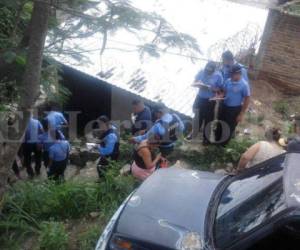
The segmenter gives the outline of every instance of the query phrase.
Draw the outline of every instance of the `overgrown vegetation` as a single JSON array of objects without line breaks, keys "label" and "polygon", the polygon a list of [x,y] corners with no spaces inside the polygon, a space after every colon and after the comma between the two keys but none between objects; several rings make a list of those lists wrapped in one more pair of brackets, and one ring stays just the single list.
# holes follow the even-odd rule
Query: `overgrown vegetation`
[{"label": "overgrown vegetation", "polygon": [[180,158],[190,163],[193,168],[200,170],[211,170],[212,165],[221,167],[225,167],[229,163],[236,165],[241,155],[248,147],[254,143],[254,141],[246,138],[244,139],[233,139],[229,144],[224,147],[212,145],[204,148],[202,152],[196,151],[182,151],[177,149],[176,158]]},{"label": "overgrown vegetation", "polygon": [[65,250],[67,249],[68,241],[68,235],[62,222],[58,222],[52,221],[50,222],[43,222],[41,225],[41,229],[39,239],[39,248],[42,250]]},{"label": "overgrown vegetation", "polygon": [[[12,187],[5,198],[1,214],[0,231],[0,245],[9,245],[9,241],[12,236],[15,242],[21,242],[27,236],[33,237],[38,236],[37,249],[67,249],[68,236],[65,230],[65,221],[69,219],[75,219],[87,217],[91,212],[99,212],[102,218],[106,221],[121,203],[135,187],[136,183],[131,176],[119,176],[119,171],[120,165],[112,164],[103,179],[100,183],[90,182],[82,182],[68,181],[61,184],[56,184],[52,182],[21,182]],[[80,249],[90,249],[99,235],[100,225],[96,236],[96,229],[89,231],[80,237]]]},{"label": "overgrown vegetation", "polygon": [[[120,176],[119,173],[120,168],[131,159],[131,155],[132,145],[122,143],[122,150],[121,161],[117,163],[111,162],[108,170],[103,178],[99,183],[89,181],[69,181],[59,184],[48,181],[34,181],[20,182],[11,187],[4,200],[0,217],[0,244],[3,249],[22,249],[21,246],[26,241],[32,241],[32,249],[62,250],[69,249],[70,241],[74,241],[74,235],[72,239],[68,229],[71,221],[87,221],[87,227],[76,235],[75,240],[76,249],[85,250],[93,249],[104,225],[124,199],[133,191],[137,184],[132,176]],[[183,151],[177,148],[173,155],[177,159],[181,159],[191,163],[192,168],[200,170],[213,170],[211,164],[214,163],[220,167],[230,163],[234,164],[238,161],[240,156],[253,142],[248,139],[234,139],[225,147],[210,146],[205,148],[202,152],[190,151]],[[97,216],[99,223],[89,225],[90,216],[91,213],[100,214]]]},{"label": "overgrown vegetation", "polygon": [[94,226],[90,228],[85,232],[83,233],[79,236],[79,249],[81,250],[94,249],[96,244],[99,237],[100,232],[101,232],[98,226]]}]

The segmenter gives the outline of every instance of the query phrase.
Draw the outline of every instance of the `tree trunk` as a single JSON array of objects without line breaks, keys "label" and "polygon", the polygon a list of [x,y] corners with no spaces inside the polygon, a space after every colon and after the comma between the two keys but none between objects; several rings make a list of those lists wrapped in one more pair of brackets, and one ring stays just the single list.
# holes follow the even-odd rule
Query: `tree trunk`
[{"label": "tree trunk", "polygon": [[[42,1],[35,1],[31,21],[31,25],[26,67],[23,77],[22,84],[22,88],[20,97],[19,110],[23,113],[23,117],[17,117],[18,127],[14,137],[21,138],[25,130],[30,117],[30,111],[39,95],[40,87],[41,68],[42,64],[44,46],[48,28],[48,21],[50,13],[50,0],[46,0]],[[8,141],[5,146],[1,141],[0,151],[1,149],[0,158],[0,200],[1,200],[6,189],[7,185],[7,180],[10,173],[12,165],[20,145],[21,141],[12,143]],[[1,131],[2,134],[5,131]]]}]

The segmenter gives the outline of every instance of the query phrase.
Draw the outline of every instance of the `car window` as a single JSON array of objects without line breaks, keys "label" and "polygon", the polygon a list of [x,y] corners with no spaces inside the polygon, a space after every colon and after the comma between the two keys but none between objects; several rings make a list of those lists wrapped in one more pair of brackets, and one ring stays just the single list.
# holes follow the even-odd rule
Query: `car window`
[{"label": "car window", "polygon": [[249,174],[242,176],[231,183],[224,191],[221,197],[217,211],[215,223],[214,227],[216,244],[220,247],[226,247],[256,227],[265,222],[272,217],[285,209],[285,202],[283,192],[282,176],[283,172],[282,164],[285,157],[278,157],[270,162],[263,164],[259,167],[249,171]]}]

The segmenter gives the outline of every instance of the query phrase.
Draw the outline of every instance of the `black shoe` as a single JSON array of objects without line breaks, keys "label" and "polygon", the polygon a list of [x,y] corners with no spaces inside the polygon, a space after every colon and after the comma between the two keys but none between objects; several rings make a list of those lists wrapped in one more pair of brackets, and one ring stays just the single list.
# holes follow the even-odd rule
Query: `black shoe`
[{"label": "black shoe", "polygon": [[207,140],[203,140],[202,145],[205,146],[209,146],[211,143]]},{"label": "black shoe", "polygon": [[106,173],[105,169],[106,171],[105,166],[99,165],[98,164],[97,169],[99,179],[103,178],[105,175],[105,171]]}]

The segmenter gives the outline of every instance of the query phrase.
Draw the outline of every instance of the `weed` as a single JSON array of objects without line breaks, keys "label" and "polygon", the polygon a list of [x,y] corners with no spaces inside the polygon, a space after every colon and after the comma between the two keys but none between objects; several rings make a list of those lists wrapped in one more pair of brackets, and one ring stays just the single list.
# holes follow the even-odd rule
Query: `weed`
[{"label": "weed", "polygon": [[[90,212],[99,212],[104,221],[109,219],[110,217],[122,202],[135,188],[137,183],[132,176],[119,176],[120,167],[123,166],[125,158],[129,159],[129,156],[125,154],[121,162],[110,162],[108,169],[104,176],[99,183],[80,181],[69,181],[59,184],[48,181],[44,182],[38,181],[21,182],[14,185],[6,195],[0,217],[0,242],[1,246],[6,246],[11,245],[10,249],[17,249],[18,242],[21,242],[22,237],[32,235],[39,238],[36,244],[40,244],[39,249],[67,249],[68,236],[62,222],[67,219],[74,219],[86,217]],[[240,140],[234,139],[226,147],[208,146],[202,152],[180,151],[176,150],[176,159],[181,158],[191,163],[194,169],[205,170],[210,170],[210,164],[214,162],[221,163],[237,162],[241,154],[252,142],[248,140]],[[92,249],[100,233],[101,227],[92,227],[86,232],[78,237],[78,245],[80,249]],[[127,154],[131,151],[130,146],[127,145]]]},{"label": "weed", "polygon": [[[70,181],[58,184],[49,181],[45,182],[34,181],[18,183],[11,188],[5,198],[0,219],[0,239],[1,245],[9,244],[9,235],[15,235],[14,239],[20,235],[30,234],[39,235],[40,249],[65,249],[65,243],[66,235],[62,223],[58,222],[52,222],[52,220],[59,221],[70,219],[82,218],[92,212],[98,211],[105,220],[109,218],[126,197],[132,192],[136,185],[135,180],[130,176],[119,176],[119,170],[123,163],[111,162],[105,175],[100,183]],[[57,248],[56,242],[60,242],[61,248]],[[87,239],[84,244],[88,244]]]},{"label": "weed", "polygon": [[28,218],[24,217],[25,219],[34,221],[44,219],[42,220],[56,219],[77,218],[89,212],[97,210],[99,206],[96,199],[99,191],[96,183],[66,182],[58,185],[53,182],[25,182],[15,185],[6,199],[4,209],[4,213],[17,213],[31,216]]},{"label": "weed", "polygon": [[133,149],[133,145],[127,142],[128,143],[120,143],[120,152],[119,161],[121,161],[125,163],[130,163],[132,160]]},{"label": "weed", "polygon": [[202,152],[194,151],[185,152],[180,151],[176,152],[177,158],[179,154],[181,158],[190,163],[191,163],[194,169],[203,170],[209,170],[212,163],[216,163],[219,165],[226,165],[227,163],[231,163],[236,164],[238,161],[241,155],[248,147],[254,143],[252,140],[246,139],[232,139],[229,144],[224,147],[212,145],[204,148]]},{"label": "weed", "polygon": [[68,241],[68,235],[62,222],[56,222],[53,221],[49,222],[43,222],[41,225],[41,229],[39,239],[40,250],[63,250],[67,249]]},{"label": "weed", "polygon": [[101,229],[98,227],[100,226],[94,226],[90,228],[85,232],[80,235],[79,236],[79,249],[82,250],[90,250],[94,249],[100,234],[101,234]]}]

